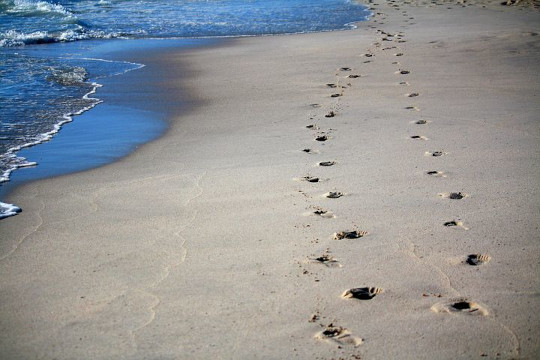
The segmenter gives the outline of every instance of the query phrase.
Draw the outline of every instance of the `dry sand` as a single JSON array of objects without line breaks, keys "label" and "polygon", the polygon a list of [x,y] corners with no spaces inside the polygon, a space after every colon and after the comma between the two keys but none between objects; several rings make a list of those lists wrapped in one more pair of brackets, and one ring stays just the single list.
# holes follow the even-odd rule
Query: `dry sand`
[{"label": "dry sand", "polygon": [[[538,255],[539,183],[540,13],[530,7],[436,5],[419,7],[379,1],[374,19],[353,31],[231,40],[224,46],[147,60],[149,69],[170,67],[167,92],[187,88],[200,106],[174,120],[167,134],[118,162],[95,170],[31,183],[14,192],[8,200],[23,207],[23,214],[1,221],[0,347],[1,359],[352,359],[468,359],[472,358],[531,359],[540,356]],[[328,192],[342,192],[339,198],[324,197]]]}]

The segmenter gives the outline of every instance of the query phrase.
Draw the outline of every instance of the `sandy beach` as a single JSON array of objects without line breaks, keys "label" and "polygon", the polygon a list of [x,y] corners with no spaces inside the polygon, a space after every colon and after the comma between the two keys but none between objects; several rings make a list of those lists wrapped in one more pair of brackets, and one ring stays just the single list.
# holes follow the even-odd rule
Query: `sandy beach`
[{"label": "sandy beach", "polygon": [[[213,47],[179,51],[168,49],[155,56],[134,52],[126,60],[144,63],[147,67],[124,76],[148,76],[163,92],[139,97],[138,102],[164,100],[172,115],[167,133],[115,163],[89,171],[32,182],[13,191],[6,200],[23,208],[22,214],[0,221],[0,358],[7,359],[534,359],[540,357],[539,209],[540,149],[540,11],[528,3],[508,7],[489,1],[402,3],[393,0],[370,4],[375,16],[352,31],[229,39]],[[181,113],[173,106],[176,94],[193,107]]]}]

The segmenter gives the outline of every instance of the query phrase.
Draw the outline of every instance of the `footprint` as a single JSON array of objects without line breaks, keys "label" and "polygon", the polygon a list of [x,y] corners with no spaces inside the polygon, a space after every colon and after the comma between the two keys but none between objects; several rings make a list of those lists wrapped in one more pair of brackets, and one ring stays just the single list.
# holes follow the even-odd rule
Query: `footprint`
[{"label": "footprint", "polygon": [[324,195],[324,196],[328,198],[333,198],[333,199],[341,197],[345,195],[341,192],[329,192]]},{"label": "footprint", "polygon": [[428,123],[428,121],[426,120],[420,120],[413,122],[418,125],[424,125]]},{"label": "footprint", "polygon": [[317,177],[305,176],[301,178],[301,180],[313,183],[316,183],[320,181],[321,180]]},{"label": "footprint", "polygon": [[456,220],[451,220],[453,221],[448,221],[442,224],[446,227],[460,227],[466,230],[468,230],[468,228],[464,226],[463,222]]},{"label": "footprint", "polygon": [[357,74],[352,74],[347,76],[349,77],[347,78],[358,78],[362,76]]},{"label": "footprint", "polygon": [[314,108],[318,108],[322,106],[321,105],[317,103],[314,103],[309,105]]},{"label": "footprint", "polygon": [[335,165],[337,163],[334,161],[322,161],[324,162],[319,162],[318,165],[319,166],[327,167]]},{"label": "footprint", "polygon": [[306,128],[314,130],[319,130],[319,127],[315,124],[309,124],[311,125],[307,125]]},{"label": "footprint", "polygon": [[411,139],[426,140],[428,140],[428,138],[424,136],[416,135],[410,136]]},{"label": "footprint", "polygon": [[341,70],[339,71],[351,71],[352,69],[348,67],[343,67],[339,69]]},{"label": "footprint", "polygon": [[362,288],[353,288],[345,291],[342,295],[343,298],[353,298],[361,300],[370,300],[376,296],[377,295],[383,292],[383,289],[375,287],[364,287]]},{"label": "footprint", "polygon": [[328,140],[329,139],[328,136],[324,135],[320,135],[316,137],[315,140],[318,141],[323,142]]},{"label": "footprint", "polygon": [[326,218],[335,218],[336,216],[330,211],[325,210],[319,207],[312,207],[315,209],[311,214]]},{"label": "footprint", "polygon": [[437,194],[440,196],[444,198],[455,200],[460,200],[468,196],[467,194],[460,192],[452,192],[448,193],[443,193]]},{"label": "footprint", "polygon": [[348,330],[342,327],[338,326],[334,326],[333,324],[328,324],[324,330],[314,335],[316,339],[324,341],[338,345],[338,346],[349,345],[356,347],[363,343],[363,339],[352,335]]},{"label": "footprint", "polygon": [[309,148],[306,148],[302,150],[303,152],[310,153],[314,153],[316,154],[320,152],[318,150],[314,150]]},{"label": "footprint", "polygon": [[415,93],[411,93],[405,95],[408,97],[415,97],[419,96],[419,93],[413,92]]},{"label": "footprint", "polygon": [[327,84],[326,85],[331,88],[336,88],[337,86],[338,85],[331,83],[329,83]]},{"label": "footprint", "polygon": [[325,265],[327,267],[342,267],[342,266],[337,260],[327,253],[324,253],[318,257],[309,258],[309,262],[314,263]]},{"label": "footprint", "polygon": [[483,306],[475,302],[463,298],[459,298],[446,302],[442,302],[434,304],[431,308],[431,310],[437,313],[462,313],[472,315],[480,315],[485,316],[489,314],[488,310]]},{"label": "footprint", "polygon": [[365,236],[369,233],[365,231],[360,231],[354,230],[356,231],[344,231],[338,232],[333,234],[333,240],[351,239],[355,239],[360,238]]},{"label": "footprint", "polygon": [[398,84],[400,85],[404,85],[408,86],[411,84],[407,83],[409,82],[403,81]]},{"label": "footprint", "polygon": [[442,151],[435,151],[433,152],[425,152],[426,157],[427,156],[440,157],[447,154],[448,153],[446,153]]},{"label": "footprint", "polygon": [[394,54],[395,56],[399,57],[405,55],[402,53],[398,53]]},{"label": "footprint", "polygon": [[471,254],[467,256],[466,263],[473,266],[477,266],[482,265],[490,261],[491,257],[489,255],[485,254]]},{"label": "footprint", "polygon": [[396,74],[407,75],[405,74],[410,74],[410,71],[406,70],[400,70],[396,72]]},{"label": "footprint", "polygon": [[334,111],[330,111],[329,113],[324,116],[327,118],[331,118],[335,116],[336,115]]},{"label": "footprint", "polygon": [[364,54],[365,57],[372,57],[375,55],[368,53]]},{"label": "footprint", "polygon": [[336,94],[332,94],[331,97],[333,98],[337,97],[341,97],[343,95],[339,93],[334,93]]},{"label": "footprint", "polygon": [[405,109],[410,110],[420,111],[420,109],[418,107],[414,106],[409,106],[405,107]]}]

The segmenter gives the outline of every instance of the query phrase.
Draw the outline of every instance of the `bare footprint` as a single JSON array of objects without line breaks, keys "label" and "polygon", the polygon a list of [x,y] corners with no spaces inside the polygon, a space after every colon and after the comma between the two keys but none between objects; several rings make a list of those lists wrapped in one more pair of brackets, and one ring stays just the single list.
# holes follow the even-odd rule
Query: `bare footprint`
[{"label": "bare footprint", "polygon": [[310,124],[305,127],[312,130],[319,130],[319,126],[318,126],[315,124]]},{"label": "bare footprint", "polygon": [[342,295],[343,298],[353,298],[361,300],[370,300],[376,296],[377,295],[383,292],[383,289],[375,287],[363,287],[361,288],[353,288],[345,291]]},{"label": "bare footprint", "polygon": [[321,256],[308,258],[309,262],[323,265],[327,267],[342,267],[342,265],[333,257],[327,253],[324,253],[320,255]]},{"label": "bare footprint", "polygon": [[413,92],[415,93],[411,93],[405,95],[408,97],[415,97],[419,96],[419,93]]},{"label": "bare footprint", "polygon": [[412,139],[423,140],[428,140],[428,138],[424,136],[416,135],[414,135],[409,137]]},{"label": "bare footprint", "polygon": [[363,343],[363,339],[352,335],[348,330],[342,327],[338,326],[334,326],[333,324],[328,324],[324,330],[316,334],[315,333],[315,338],[326,342],[335,344],[339,346],[348,345],[356,347]]},{"label": "bare footprint", "polygon": [[471,254],[467,256],[466,263],[473,266],[479,266],[485,264],[490,261],[491,257],[489,255],[485,254]]},{"label": "bare footprint", "polygon": [[449,193],[443,193],[437,194],[441,197],[454,200],[460,200],[468,196],[467,194],[460,192],[451,192]]},{"label": "bare footprint", "polygon": [[459,299],[454,299],[447,302],[442,302],[434,304],[431,308],[431,310],[437,313],[462,313],[472,315],[480,315],[485,316],[489,314],[488,310],[483,306],[475,302],[462,298],[457,298]]},{"label": "bare footprint", "polygon": [[334,161],[322,161],[324,162],[320,162],[319,161],[318,166],[327,167],[335,165],[337,163]]},{"label": "bare footprint", "polygon": [[398,53],[394,54],[395,56],[399,57],[405,55],[402,53]]},{"label": "bare footprint", "polygon": [[440,157],[447,154],[446,152],[440,151],[436,151],[432,152],[425,152],[426,157],[427,156]]},{"label": "bare footprint", "polygon": [[336,217],[331,211],[325,210],[324,209],[320,207],[314,206],[313,208],[314,210],[310,213],[308,214],[319,216],[325,218],[334,218]]},{"label": "bare footprint", "polygon": [[332,98],[340,97],[343,95],[339,93],[336,93],[331,95]]},{"label": "bare footprint", "polygon": [[406,70],[400,70],[396,72],[396,74],[407,75],[405,74],[410,74],[410,71]]},{"label": "bare footprint", "polygon": [[337,192],[329,192],[324,195],[325,197],[334,199],[339,198],[345,195],[341,192],[335,191]]},{"label": "bare footprint", "polygon": [[454,227],[458,228],[458,227],[463,229],[468,230],[468,228],[464,226],[463,222],[456,220],[451,220],[453,221],[448,221],[442,224],[446,227]]},{"label": "bare footprint", "polygon": [[365,236],[369,233],[368,232],[355,230],[356,231],[345,231],[337,232],[333,234],[333,239],[336,240],[351,239],[355,239],[360,238]]},{"label": "bare footprint", "polygon": [[414,121],[414,124],[419,125],[424,125],[429,123],[429,121],[425,120],[421,119],[423,120],[420,120]]},{"label": "bare footprint", "polygon": [[347,76],[349,77],[347,78],[358,78],[362,76],[357,74],[352,74]]},{"label": "bare footprint", "polygon": [[334,111],[331,111],[325,115],[326,118],[330,118],[335,116],[336,115]]},{"label": "bare footprint", "polygon": [[418,107],[414,106],[408,106],[404,108],[408,110],[420,111],[420,109]]},{"label": "bare footprint", "polygon": [[305,176],[301,178],[301,180],[313,183],[316,183],[320,181],[321,180],[317,177]]},{"label": "bare footprint", "polygon": [[352,69],[348,67],[343,67],[338,70],[342,71],[351,71]]},{"label": "bare footprint", "polygon": [[316,137],[315,140],[321,142],[327,141],[330,138],[326,135],[320,135]]},{"label": "bare footprint", "polygon": [[306,148],[302,150],[303,152],[308,153],[319,153],[319,151],[318,150],[314,150],[309,148]]},{"label": "bare footprint", "polygon": [[331,88],[336,88],[337,86],[338,85],[331,83],[329,83],[327,84],[326,85]]}]

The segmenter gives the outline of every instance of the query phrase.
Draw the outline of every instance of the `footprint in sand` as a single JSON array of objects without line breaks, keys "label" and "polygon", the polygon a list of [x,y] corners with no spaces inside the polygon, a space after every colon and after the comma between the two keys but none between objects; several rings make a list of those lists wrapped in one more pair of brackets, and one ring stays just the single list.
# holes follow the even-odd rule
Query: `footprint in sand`
[{"label": "footprint in sand", "polygon": [[420,109],[418,107],[414,106],[408,106],[404,108],[408,110],[420,111]]},{"label": "footprint in sand", "polygon": [[403,53],[398,53],[394,54],[395,56],[400,57],[404,55]]},{"label": "footprint in sand", "polygon": [[485,264],[490,261],[491,257],[489,255],[485,254],[471,254],[467,256],[466,263],[473,266],[479,266]]},{"label": "footprint in sand", "polygon": [[329,192],[323,195],[325,196],[325,197],[334,199],[339,198],[345,195],[341,192],[335,191],[337,192]]},{"label": "footprint in sand", "polygon": [[398,84],[400,85],[408,86],[411,84],[407,83],[409,82],[403,81]]},{"label": "footprint in sand", "polygon": [[437,313],[461,313],[471,315],[480,315],[485,316],[489,314],[488,310],[480,304],[463,298],[457,298],[459,299],[454,299],[447,302],[442,302],[434,304],[431,308],[431,310]]},{"label": "footprint in sand", "polygon": [[456,220],[451,220],[453,221],[448,221],[444,223],[443,222],[443,226],[448,227],[463,228],[461,229],[468,230],[468,228],[464,226],[463,222]]},{"label": "footprint in sand", "polygon": [[336,116],[335,112],[333,111],[331,111],[324,116],[327,118],[331,118]]},{"label": "footprint in sand", "polygon": [[322,161],[324,162],[320,162],[319,161],[318,166],[327,167],[335,165],[337,163],[334,161]]},{"label": "footprint in sand", "polygon": [[323,265],[327,267],[342,267],[342,265],[333,257],[327,253],[323,253],[323,254],[317,257],[312,257],[308,258],[309,262],[312,263],[319,264]]},{"label": "footprint in sand", "polygon": [[316,339],[320,340],[340,346],[348,345],[356,347],[363,343],[363,339],[352,335],[347,329],[339,326],[335,326],[332,324],[328,324],[324,330],[314,335]]},{"label": "footprint in sand", "polygon": [[349,77],[347,78],[358,78],[362,76],[357,74],[352,74],[347,76]]},{"label": "footprint in sand", "polygon": [[340,97],[343,95],[339,93],[336,93],[331,95],[332,98]]},{"label": "footprint in sand", "polygon": [[319,151],[318,150],[314,150],[309,148],[306,148],[302,150],[303,152],[308,153],[319,153]]},{"label": "footprint in sand", "polygon": [[308,129],[315,130],[319,130],[319,126],[318,126],[315,124],[308,124],[310,125],[306,125],[307,130]]},{"label": "footprint in sand", "polygon": [[370,53],[367,53],[363,55],[366,57],[373,57],[374,55]]},{"label": "footprint in sand", "polygon": [[320,207],[314,206],[313,209],[315,209],[311,212],[307,214],[310,215],[314,215],[325,218],[334,218],[336,217],[331,211],[325,210],[324,209]]},{"label": "footprint in sand", "polygon": [[348,67],[343,67],[338,70],[342,71],[351,71],[352,69]]},{"label": "footprint in sand", "polygon": [[433,152],[425,152],[426,157],[427,156],[440,157],[444,155],[447,155],[447,153],[442,151],[435,151]]},{"label": "footprint in sand", "polygon": [[354,231],[343,231],[334,233],[332,237],[335,240],[351,239],[355,239],[363,237],[369,234],[367,233],[369,232],[356,230]]},{"label": "footprint in sand", "polygon": [[409,137],[412,139],[423,140],[428,140],[428,138],[424,136],[418,135],[414,135]]},{"label": "footprint in sand", "polygon": [[425,120],[418,120],[414,122],[414,124],[419,125],[423,125],[428,124],[429,121]]},{"label": "footprint in sand", "polygon": [[442,193],[438,194],[440,197],[455,200],[460,200],[468,196],[467,194],[460,192],[451,192],[449,193]]},{"label": "footprint in sand", "polygon": [[410,71],[406,70],[399,70],[395,73],[397,74],[406,75],[406,74],[410,74]]},{"label": "footprint in sand", "polygon": [[315,140],[321,142],[327,141],[330,138],[326,135],[320,135],[316,137]]},{"label": "footprint in sand", "polygon": [[312,103],[314,104],[310,104],[309,106],[314,108],[318,108],[322,106],[321,105],[317,103]]},{"label": "footprint in sand", "polygon": [[412,92],[414,93],[405,94],[405,96],[413,98],[411,97],[418,97],[419,95],[420,94],[416,92]]},{"label": "footprint in sand", "polygon": [[376,287],[363,287],[361,288],[354,288],[347,290],[342,294],[342,298],[352,298],[360,300],[371,300],[377,295],[383,292],[383,289]]},{"label": "footprint in sand", "polygon": [[317,177],[305,176],[300,179],[303,181],[308,181],[306,182],[316,183],[320,181],[321,180]]},{"label": "footprint in sand", "polygon": [[326,85],[331,88],[336,88],[337,86],[338,85],[331,83],[329,83],[327,84]]}]

